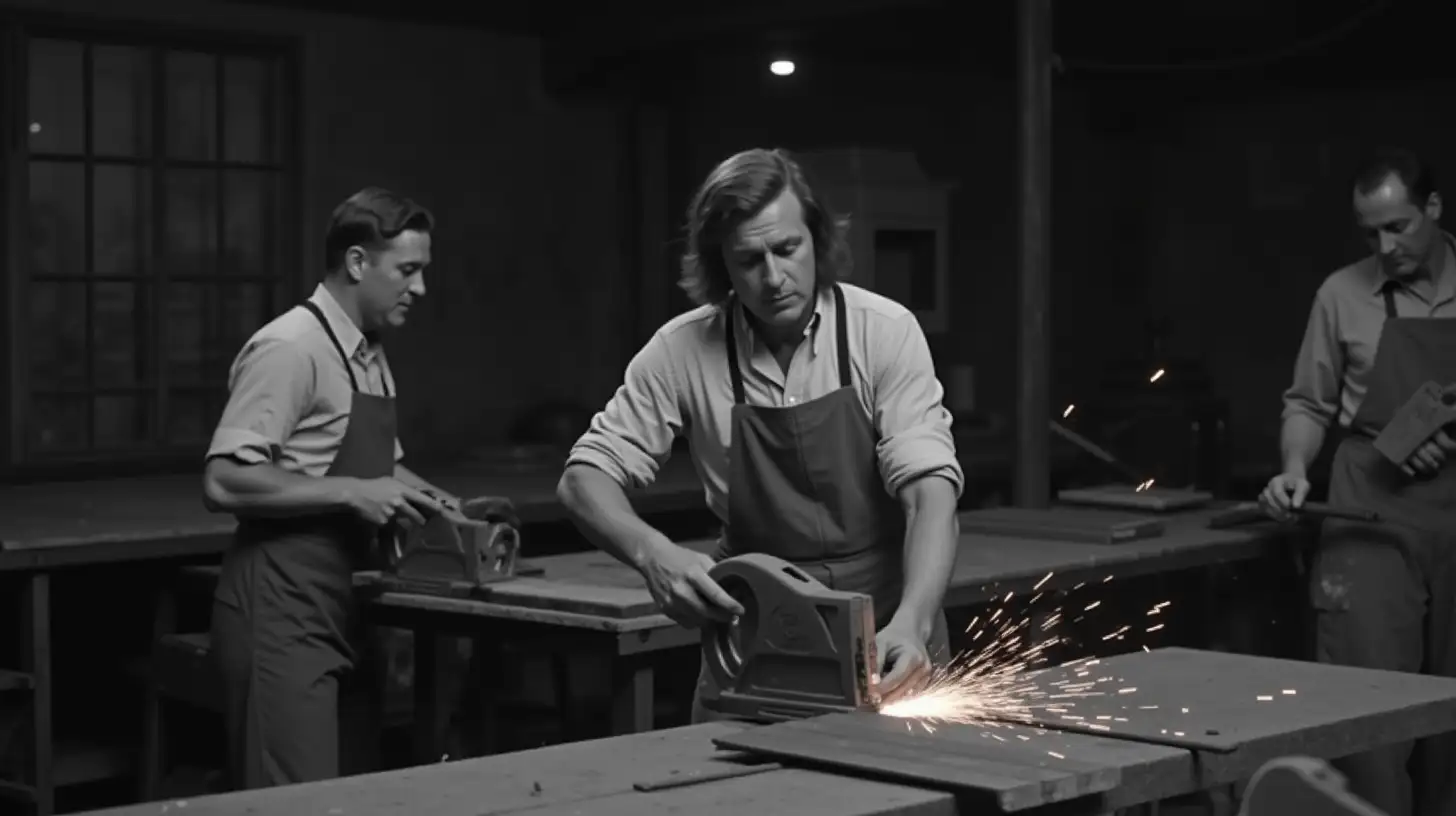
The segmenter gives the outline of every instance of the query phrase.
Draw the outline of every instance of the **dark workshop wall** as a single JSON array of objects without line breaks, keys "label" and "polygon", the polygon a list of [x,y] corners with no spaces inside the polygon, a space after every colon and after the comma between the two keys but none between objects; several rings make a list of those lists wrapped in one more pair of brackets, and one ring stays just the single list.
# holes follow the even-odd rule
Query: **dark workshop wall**
[{"label": "dark workshop wall", "polygon": [[[1345,182],[1363,147],[1383,140],[1413,144],[1439,165],[1456,166],[1456,117],[1429,103],[1441,89],[1367,84],[1348,91],[1281,89],[1274,83],[1157,84],[1119,79],[1060,78],[1054,104],[1052,352],[1054,404],[1072,400],[1092,386],[1103,366],[1143,350],[1148,320],[1171,319],[1170,352],[1206,359],[1219,393],[1229,401],[1234,468],[1266,470],[1275,462],[1280,404],[1315,289],[1326,275],[1365,253],[1351,226]],[[735,64],[698,77],[703,89],[676,126],[685,147],[674,170],[670,200],[674,209],[715,162],[741,148],[776,145],[795,149],[855,145],[912,149],[928,174],[959,182],[952,204],[952,330],[931,339],[938,365],[969,362],[977,368],[978,404],[995,411],[1011,411],[1015,397],[1017,192],[1015,88],[1008,83],[835,66],[815,76],[812,62],[788,82],[776,82],[761,69]]]},{"label": "dark workshop wall", "polygon": [[116,18],[191,31],[236,31],[296,38],[301,43],[304,153],[304,245],[295,270],[304,293],[318,280],[322,234],[330,208],[361,186],[376,184],[398,189],[433,207],[438,217],[434,265],[427,275],[428,297],[390,349],[400,387],[403,443],[415,455],[459,453],[477,443],[501,440],[510,422],[535,403],[563,396],[599,403],[619,379],[630,335],[617,329],[635,291],[626,282],[619,239],[628,208],[617,205],[622,190],[622,115],[608,106],[557,103],[542,93],[537,42],[480,32],[180,0],[146,0],[120,5],[98,0],[0,0],[4,6],[66,13],[103,27]]},{"label": "dark workshop wall", "polygon": [[[789,81],[777,81],[759,66],[737,64],[697,76],[702,89],[678,123],[677,137],[685,146],[674,175],[671,199],[675,208],[714,164],[735,151],[755,146],[780,146],[794,150],[854,146],[914,150],[927,175],[958,183],[952,201],[951,270],[951,331],[930,337],[938,367],[958,363],[975,365],[979,407],[1005,413],[1015,406],[1018,195],[1016,173],[1016,116],[1014,88],[1009,82],[906,73],[845,65],[818,66],[809,61]],[[1103,360],[1135,350],[1142,337],[1142,281],[1147,271],[1141,250],[1143,224],[1138,197],[1127,194],[1123,168],[1144,160],[1139,145],[1126,137],[1122,111],[1078,88],[1059,89],[1055,112],[1052,324],[1056,399],[1075,398]]]},{"label": "dark workshop wall", "polygon": [[1148,310],[1175,319],[1174,345],[1206,354],[1217,382],[1229,401],[1237,444],[1265,469],[1275,464],[1280,405],[1316,288],[1330,272],[1367,254],[1350,217],[1348,177],[1362,150],[1373,143],[1409,144],[1438,166],[1456,168],[1456,116],[1435,103],[1449,88],[1403,84],[1368,84],[1342,91],[1292,90],[1241,82],[1203,95],[1186,91],[1176,96],[1150,87],[1144,97],[1187,100],[1143,120],[1149,162],[1137,178],[1145,183],[1145,235],[1140,262],[1149,271]]}]

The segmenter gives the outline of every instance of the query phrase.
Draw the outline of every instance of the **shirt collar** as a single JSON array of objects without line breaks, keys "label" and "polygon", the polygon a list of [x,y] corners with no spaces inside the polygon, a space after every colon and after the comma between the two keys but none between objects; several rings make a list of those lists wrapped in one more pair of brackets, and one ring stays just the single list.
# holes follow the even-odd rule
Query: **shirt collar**
[{"label": "shirt collar", "polygon": [[335,298],[323,284],[319,284],[310,299],[318,306],[346,354],[351,358],[367,364],[375,351],[375,346],[369,343],[365,335],[349,317]]},{"label": "shirt collar", "polygon": [[[809,338],[811,342],[811,350],[818,352],[817,345],[818,330],[822,324],[824,312],[829,305],[829,299],[833,296],[826,287],[820,287],[816,295],[813,308],[813,313],[804,330],[804,337]],[[732,312],[736,330],[751,338],[750,349],[756,349],[763,341],[753,329],[748,319],[746,309],[735,296],[732,301],[734,307]]]}]

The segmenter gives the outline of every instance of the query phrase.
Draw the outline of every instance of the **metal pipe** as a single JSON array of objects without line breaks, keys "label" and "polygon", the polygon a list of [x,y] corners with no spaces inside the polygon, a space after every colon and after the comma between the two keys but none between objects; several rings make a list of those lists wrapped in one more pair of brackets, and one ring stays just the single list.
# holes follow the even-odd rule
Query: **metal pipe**
[{"label": "metal pipe", "polygon": [[1050,410],[1049,299],[1051,255],[1051,115],[1052,33],[1050,0],[1018,0],[1019,184],[1021,211],[1019,234],[1019,319],[1016,473],[1014,497],[1018,507],[1048,508],[1050,499],[1049,428],[1045,422]]}]

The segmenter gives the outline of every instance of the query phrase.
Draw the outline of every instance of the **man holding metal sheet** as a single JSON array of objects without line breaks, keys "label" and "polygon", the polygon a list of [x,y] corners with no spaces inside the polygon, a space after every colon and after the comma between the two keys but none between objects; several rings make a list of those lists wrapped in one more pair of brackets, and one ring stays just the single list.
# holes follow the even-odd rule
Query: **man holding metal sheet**
[{"label": "man holding metal sheet", "polygon": [[[1282,435],[1283,472],[1272,479],[1260,497],[1268,513],[1283,520],[1298,512],[1309,490],[1306,470],[1321,448],[1332,422],[1343,432],[1332,467],[1330,503],[1381,514],[1378,524],[1332,519],[1326,520],[1312,576],[1311,599],[1316,612],[1318,657],[1322,662],[1456,677],[1456,471],[1448,461],[1456,444],[1440,430],[1399,466],[1383,457],[1373,442],[1401,406],[1427,381],[1456,384],[1456,245],[1439,224],[1443,204],[1431,169],[1409,150],[1378,150],[1359,170],[1352,184],[1354,215],[1374,254],[1329,276],[1318,290],[1285,404]],[[1456,737],[1444,736],[1423,742],[1409,774],[1410,744],[1382,749],[1338,763],[1356,792],[1393,816],[1456,813]]]},{"label": "man holding metal sheet", "polygon": [[425,293],[423,273],[431,260],[432,214],[410,200],[381,189],[369,187],[336,207],[325,240],[326,277],[308,300],[262,327],[243,347],[231,368],[229,397],[207,455],[203,492],[210,509],[240,518],[234,544],[225,556],[213,607],[211,639],[223,680],[230,771],[234,787],[254,788],[331,778],[339,774],[340,682],[353,675],[361,645],[354,608],[353,572],[365,566],[382,529],[403,518],[420,523],[452,499],[405,468],[397,439],[393,379],[380,342],[381,332],[403,325],[413,303]]},{"label": "man holding metal sheet", "polygon": [[[573,448],[557,493],[581,530],[601,548],[640,571],[664,612],[688,627],[731,618],[743,609],[707,575],[716,558],[759,551],[793,561],[830,588],[868,593],[874,600],[880,670],[877,694],[887,701],[916,688],[928,677],[931,661],[949,658],[942,601],[954,565],[958,532],[955,512],[963,478],[927,341],[913,313],[884,297],[838,281],[849,261],[841,222],[813,192],[798,164],[784,152],[757,149],[735,154],[713,169],[690,203],[681,285],[698,307],[664,324],[628,365],[624,383]],[[650,484],[678,435],[686,436],[711,509],[726,526],[713,558],[678,545],[639,519],[623,490]],[[694,709],[695,721],[707,716],[700,702],[713,684],[703,672]]]}]

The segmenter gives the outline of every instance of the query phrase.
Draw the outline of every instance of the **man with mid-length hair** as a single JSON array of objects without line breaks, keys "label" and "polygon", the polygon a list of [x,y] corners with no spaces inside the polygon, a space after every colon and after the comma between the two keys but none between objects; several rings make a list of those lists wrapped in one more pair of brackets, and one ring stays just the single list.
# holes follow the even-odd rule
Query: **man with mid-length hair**
[{"label": "man with mid-length hair", "polygon": [[[755,551],[785,558],[830,587],[872,595],[880,659],[874,692],[886,702],[920,687],[933,662],[949,658],[942,601],[954,565],[958,532],[955,512],[963,478],[927,341],[913,313],[886,298],[840,281],[849,264],[844,225],[815,193],[798,164],[782,151],[754,149],[732,156],[712,170],[690,203],[681,285],[698,307],[665,323],[630,362],[623,385],[573,448],[557,492],[579,528],[599,547],[640,571],[664,612],[687,627],[732,618],[743,608],[707,575],[716,559]],[[634,514],[623,488],[650,484],[678,436],[686,435],[710,508],[726,526],[717,551],[712,557],[674,543]],[[701,672],[693,719],[707,718],[702,702],[716,694],[709,674]]]}]

